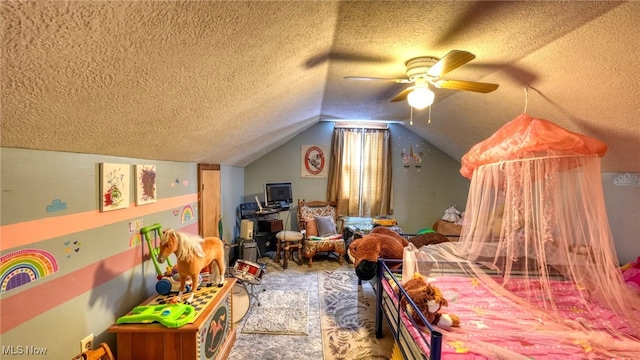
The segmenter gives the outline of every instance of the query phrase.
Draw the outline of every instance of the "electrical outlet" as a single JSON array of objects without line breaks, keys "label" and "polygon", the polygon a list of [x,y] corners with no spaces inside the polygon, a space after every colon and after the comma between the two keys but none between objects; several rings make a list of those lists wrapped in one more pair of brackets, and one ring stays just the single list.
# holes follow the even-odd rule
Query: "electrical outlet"
[{"label": "electrical outlet", "polygon": [[82,352],[86,351],[87,350],[93,350],[94,348],[93,343],[94,339],[94,335],[93,333],[88,335],[80,341],[81,351]]}]

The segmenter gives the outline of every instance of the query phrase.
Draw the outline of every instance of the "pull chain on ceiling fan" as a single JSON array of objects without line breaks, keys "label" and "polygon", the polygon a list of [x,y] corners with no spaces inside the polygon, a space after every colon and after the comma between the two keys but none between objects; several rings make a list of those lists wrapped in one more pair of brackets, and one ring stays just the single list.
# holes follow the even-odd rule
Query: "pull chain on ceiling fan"
[{"label": "pull chain on ceiling fan", "polygon": [[411,59],[406,62],[406,69],[407,78],[400,79],[388,78],[364,77],[357,77],[349,76],[344,79],[360,80],[389,81],[400,83],[414,84],[404,89],[391,100],[391,102],[397,102],[407,99],[411,107],[418,109],[423,109],[433,103],[435,95],[430,88],[430,85],[436,88],[467,91],[483,93],[488,93],[497,89],[499,85],[495,84],[489,83],[442,79],[441,76],[461,66],[474,59],[475,55],[467,51],[457,50],[452,50],[440,59],[432,57],[419,57]]}]

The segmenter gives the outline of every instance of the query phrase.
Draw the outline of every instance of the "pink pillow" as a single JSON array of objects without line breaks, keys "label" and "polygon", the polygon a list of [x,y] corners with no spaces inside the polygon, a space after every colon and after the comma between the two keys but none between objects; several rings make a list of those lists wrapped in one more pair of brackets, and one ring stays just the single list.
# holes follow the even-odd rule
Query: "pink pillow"
[{"label": "pink pillow", "polygon": [[306,235],[306,237],[317,236],[318,236],[318,230],[317,225],[315,219],[306,217],[302,219],[305,221]]}]

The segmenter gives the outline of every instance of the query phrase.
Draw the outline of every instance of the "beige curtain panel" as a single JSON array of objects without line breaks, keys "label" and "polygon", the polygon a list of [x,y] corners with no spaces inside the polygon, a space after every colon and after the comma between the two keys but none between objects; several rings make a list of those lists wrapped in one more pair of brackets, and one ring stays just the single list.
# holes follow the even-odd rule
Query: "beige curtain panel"
[{"label": "beige curtain panel", "polygon": [[328,200],[340,202],[339,215],[367,217],[392,215],[391,167],[390,134],[388,129],[335,128],[333,135],[327,194]]}]

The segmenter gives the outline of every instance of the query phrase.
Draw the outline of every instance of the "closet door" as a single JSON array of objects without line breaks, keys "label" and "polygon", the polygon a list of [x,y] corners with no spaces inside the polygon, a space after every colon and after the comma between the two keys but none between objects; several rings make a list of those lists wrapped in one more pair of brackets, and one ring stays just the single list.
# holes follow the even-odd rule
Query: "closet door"
[{"label": "closet door", "polygon": [[218,223],[221,217],[221,202],[220,179],[220,165],[198,164],[199,213],[199,232],[202,237],[206,237],[211,236],[220,237],[218,229]]}]

